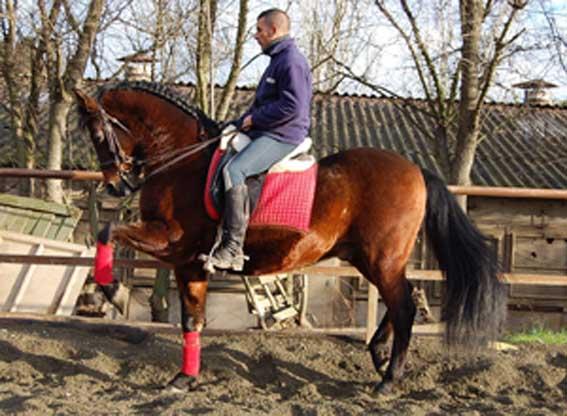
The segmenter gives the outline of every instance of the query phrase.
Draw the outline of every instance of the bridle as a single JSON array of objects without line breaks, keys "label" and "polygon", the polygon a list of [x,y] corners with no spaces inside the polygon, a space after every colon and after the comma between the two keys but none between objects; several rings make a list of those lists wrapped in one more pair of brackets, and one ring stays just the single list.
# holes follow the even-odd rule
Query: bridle
[{"label": "bridle", "polygon": [[[125,153],[112,126],[115,125],[132,137],[132,133],[124,124],[114,117],[109,114],[101,107],[99,113],[102,120],[104,139],[108,144],[111,157],[105,160],[99,160],[99,164],[102,169],[115,166],[117,169],[119,178],[125,185],[131,193],[138,191],[144,183],[133,184],[130,175],[134,167],[142,168],[144,161],[139,161]],[[126,170],[124,166],[130,166]]]},{"label": "bridle", "polygon": [[[140,159],[126,154],[123,149],[113,128],[115,125],[134,139],[133,133],[119,120],[109,114],[101,107],[99,116],[102,117],[104,137],[108,142],[111,158],[103,161],[99,161],[102,169],[113,166],[117,168],[119,178],[132,194],[137,191],[150,179],[160,173],[162,173],[187,157],[203,150],[212,144],[219,141],[225,135],[234,133],[222,133],[212,138],[208,139],[203,127],[198,137],[199,142],[161,154],[152,158]],[[165,163],[152,171],[135,184],[132,181],[131,176],[134,170],[139,171],[145,166],[153,166],[160,162]]]}]

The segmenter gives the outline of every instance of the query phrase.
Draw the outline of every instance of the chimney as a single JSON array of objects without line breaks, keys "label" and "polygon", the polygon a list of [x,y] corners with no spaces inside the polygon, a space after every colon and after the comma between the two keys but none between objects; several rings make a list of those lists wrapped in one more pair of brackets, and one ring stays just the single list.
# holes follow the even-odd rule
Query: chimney
[{"label": "chimney", "polygon": [[548,90],[559,86],[548,82],[542,79],[536,79],[534,80],[528,81],[512,85],[513,87],[523,89],[524,91],[524,104],[529,105],[548,105],[552,104],[552,100],[551,95]]},{"label": "chimney", "polygon": [[147,81],[151,80],[150,65],[153,61],[153,60],[149,54],[142,52],[137,53],[117,59],[125,63],[125,78],[129,81]]}]

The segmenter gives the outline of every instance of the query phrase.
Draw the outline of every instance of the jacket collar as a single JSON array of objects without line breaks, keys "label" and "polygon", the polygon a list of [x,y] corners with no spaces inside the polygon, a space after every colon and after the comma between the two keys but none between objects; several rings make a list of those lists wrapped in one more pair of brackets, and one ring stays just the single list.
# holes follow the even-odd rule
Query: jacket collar
[{"label": "jacket collar", "polygon": [[288,35],[284,35],[270,43],[263,51],[263,53],[271,57],[281,52],[294,44],[294,40]]}]

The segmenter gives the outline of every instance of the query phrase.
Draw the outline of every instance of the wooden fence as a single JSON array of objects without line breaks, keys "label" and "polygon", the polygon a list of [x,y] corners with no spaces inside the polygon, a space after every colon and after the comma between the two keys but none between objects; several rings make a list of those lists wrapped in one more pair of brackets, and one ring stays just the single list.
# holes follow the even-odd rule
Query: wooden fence
[{"label": "wooden fence", "polygon": [[[448,186],[452,193],[463,195],[509,198],[546,199],[567,200],[567,190],[465,186]],[[61,171],[35,170],[11,168],[0,168],[0,177],[16,177],[71,180],[76,181],[102,181],[103,177],[100,172],[82,171]],[[17,255],[10,255],[0,254],[0,263],[45,264],[55,264],[91,267],[95,258],[75,258],[59,256]],[[558,275],[506,273],[502,277],[506,284],[521,285],[567,286],[567,276]],[[355,277],[361,276],[357,269],[347,266],[319,266],[315,265],[298,270],[292,272],[309,275],[317,275]],[[369,285],[367,331],[367,340],[377,325],[378,292],[374,286]],[[130,259],[115,259],[115,266],[129,268],[171,268],[171,265],[154,260]],[[408,270],[408,276],[409,280],[434,281],[444,280],[439,270]]]}]

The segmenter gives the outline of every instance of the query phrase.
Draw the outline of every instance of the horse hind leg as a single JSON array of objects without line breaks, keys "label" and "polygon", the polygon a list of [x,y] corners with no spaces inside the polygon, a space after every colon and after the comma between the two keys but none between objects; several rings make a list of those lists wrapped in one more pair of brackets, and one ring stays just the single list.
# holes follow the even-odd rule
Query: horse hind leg
[{"label": "horse hind leg", "polygon": [[387,343],[392,333],[392,324],[386,312],[370,341],[368,347],[376,371],[381,374],[389,360],[387,353],[386,356],[379,354],[379,347],[382,354],[382,345],[387,347]]},{"label": "horse hind leg", "polygon": [[392,326],[394,337],[389,363],[382,380],[376,387],[376,391],[382,393],[388,393],[396,383],[402,377],[407,356],[412,329],[413,324],[416,312],[416,308],[411,295],[411,286],[405,276],[405,271],[394,274],[392,278],[386,279],[382,279],[379,285],[380,291],[387,308],[387,317]]}]

